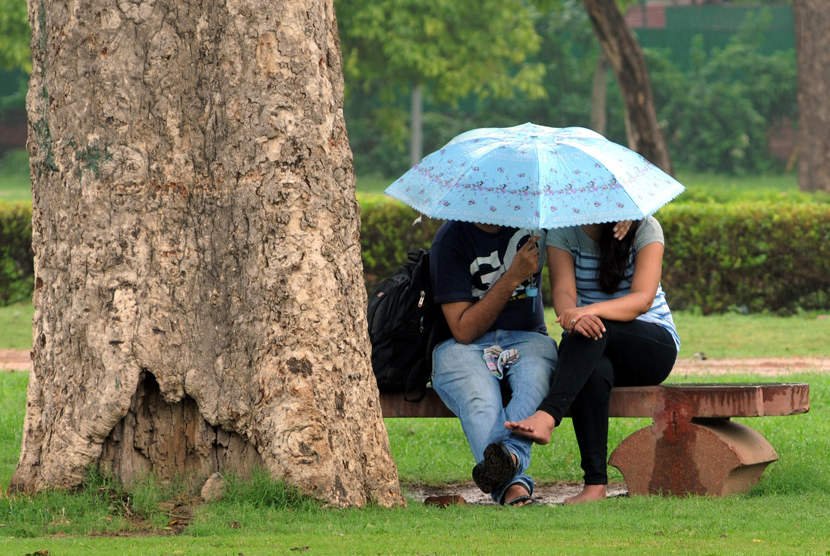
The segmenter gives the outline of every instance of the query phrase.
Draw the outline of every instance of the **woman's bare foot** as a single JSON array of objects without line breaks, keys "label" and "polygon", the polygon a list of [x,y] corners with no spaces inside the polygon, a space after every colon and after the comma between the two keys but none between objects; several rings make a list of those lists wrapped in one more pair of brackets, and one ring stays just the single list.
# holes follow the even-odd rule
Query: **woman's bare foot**
[{"label": "woman's bare foot", "polygon": [[533,501],[527,489],[521,484],[513,484],[505,491],[503,496],[504,504],[518,507],[533,504]]},{"label": "woman's bare foot", "polygon": [[584,485],[582,492],[575,496],[565,500],[563,504],[577,504],[596,501],[605,499],[607,494],[605,485]]},{"label": "woman's bare foot", "polygon": [[517,422],[513,421],[505,422],[505,428],[513,432],[527,437],[539,444],[543,445],[550,442],[552,433],[555,427],[555,420],[551,415],[543,411],[536,411],[532,416]]}]

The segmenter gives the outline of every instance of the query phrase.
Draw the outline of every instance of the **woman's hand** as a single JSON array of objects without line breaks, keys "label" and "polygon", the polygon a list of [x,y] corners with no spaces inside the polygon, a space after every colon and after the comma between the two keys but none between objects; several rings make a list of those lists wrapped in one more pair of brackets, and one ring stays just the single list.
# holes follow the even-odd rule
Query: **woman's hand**
[{"label": "woman's hand", "polygon": [[621,221],[616,224],[613,229],[614,238],[618,240],[622,240],[627,234],[632,224],[632,221]]},{"label": "woman's hand", "polygon": [[562,312],[556,320],[564,330],[571,334],[579,334],[594,339],[599,339],[606,330],[602,321],[599,317],[589,312],[591,306],[568,309]]}]

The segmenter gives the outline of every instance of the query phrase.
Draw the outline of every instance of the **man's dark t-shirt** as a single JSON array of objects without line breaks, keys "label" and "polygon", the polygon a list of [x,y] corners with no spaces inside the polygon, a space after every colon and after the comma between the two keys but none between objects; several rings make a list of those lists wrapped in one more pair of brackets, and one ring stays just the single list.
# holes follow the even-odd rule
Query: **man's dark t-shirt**
[{"label": "man's dark t-shirt", "polygon": [[[542,249],[539,268],[533,278],[534,286],[540,290],[541,271],[544,266],[545,232],[505,227],[494,233],[487,232],[470,223],[450,221],[443,225],[436,235],[430,253],[430,274],[435,302],[439,304],[453,302],[476,302],[486,294],[489,288],[509,267],[518,249],[534,235],[543,235],[537,244]],[[541,293],[533,298],[527,296],[525,290],[531,284],[528,280],[519,285],[490,329],[535,331],[546,333]],[[533,313],[534,302],[537,308]]]}]

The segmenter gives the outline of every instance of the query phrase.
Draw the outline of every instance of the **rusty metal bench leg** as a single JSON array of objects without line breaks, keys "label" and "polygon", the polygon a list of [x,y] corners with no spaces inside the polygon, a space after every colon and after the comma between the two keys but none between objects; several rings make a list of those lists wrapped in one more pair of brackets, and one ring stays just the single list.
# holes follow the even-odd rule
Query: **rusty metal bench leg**
[{"label": "rusty metal bench leg", "polygon": [[687,420],[666,414],[655,417],[653,425],[638,431],[625,439],[612,454],[609,463],[620,470],[631,495],[661,494],[682,496],[688,494],[719,496],[748,491],[760,478],[767,465],[778,459],[775,450],[759,433],[745,425],[721,418]]}]

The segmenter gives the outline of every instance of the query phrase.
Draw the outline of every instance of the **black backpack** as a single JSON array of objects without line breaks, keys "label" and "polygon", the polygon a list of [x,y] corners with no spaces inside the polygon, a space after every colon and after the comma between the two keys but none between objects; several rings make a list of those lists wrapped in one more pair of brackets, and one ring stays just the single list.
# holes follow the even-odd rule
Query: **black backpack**
[{"label": "black backpack", "polygon": [[381,284],[369,299],[367,315],[372,351],[371,359],[379,390],[383,392],[404,392],[406,401],[418,402],[423,399],[432,371],[432,351],[439,342],[449,337],[449,330],[440,307],[433,303],[429,272],[429,253],[421,249],[409,252],[407,262]]}]

